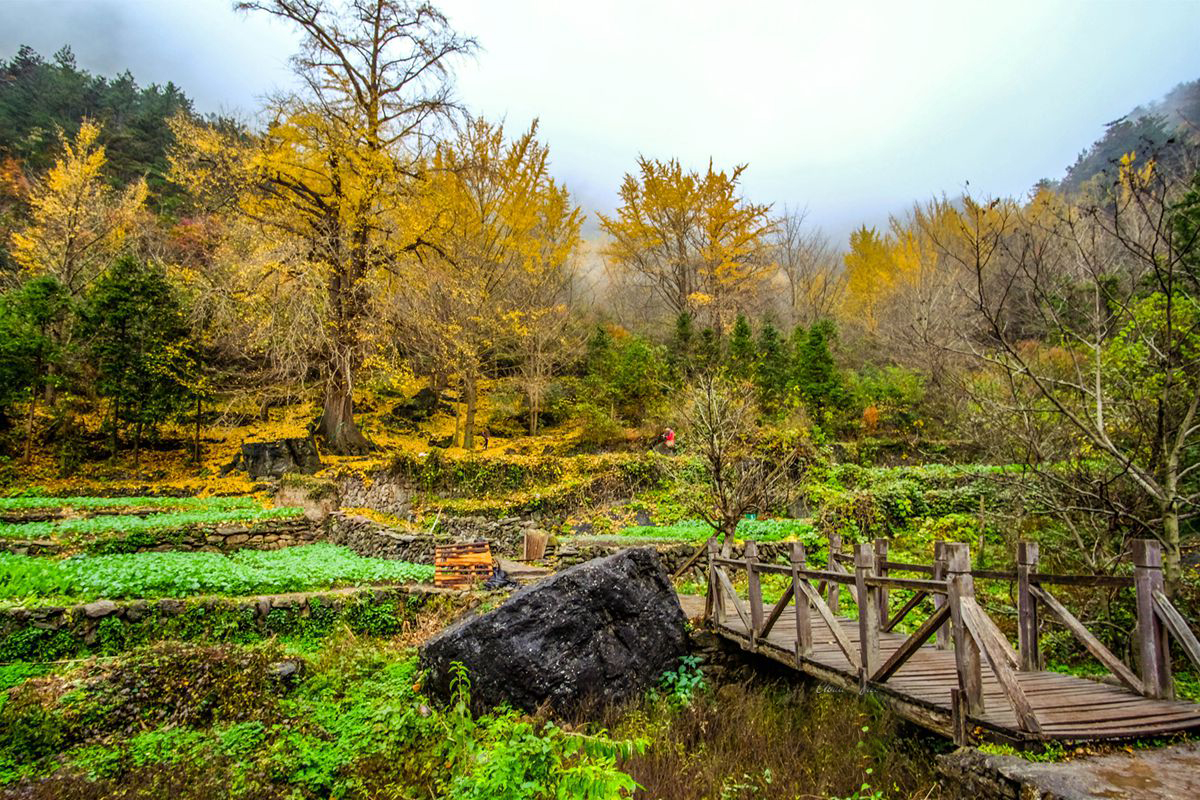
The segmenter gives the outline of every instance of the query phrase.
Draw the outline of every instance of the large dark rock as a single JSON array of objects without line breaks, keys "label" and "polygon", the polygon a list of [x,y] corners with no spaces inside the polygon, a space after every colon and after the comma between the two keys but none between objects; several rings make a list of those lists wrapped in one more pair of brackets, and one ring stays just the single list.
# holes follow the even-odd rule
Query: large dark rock
[{"label": "large dark rock", "polygon": [[312,474],[321,469],[322,465],[314,438],[310,437],[303,438],[287,438],[269,441],[243,442],[239,456],[224,470],[244,469],[252,478],[279,477],[286,473],[293,472]]},{"label": "large dark rock", "polygon": [[431,692],[449,697],[452,663],[460,662],[469,670],[473,703],[480,710],[504,703],[531,711],[545,704],[565,715],[590,704],[619,701],[634,697],[656,683],[664,671],[675,668],[687,649],[684,616],[675,593],[653,550],[638,548],[580,564],[519,591],[492,612],[466,619],[442,631],[422,648],[422,663],[429,671]]}]

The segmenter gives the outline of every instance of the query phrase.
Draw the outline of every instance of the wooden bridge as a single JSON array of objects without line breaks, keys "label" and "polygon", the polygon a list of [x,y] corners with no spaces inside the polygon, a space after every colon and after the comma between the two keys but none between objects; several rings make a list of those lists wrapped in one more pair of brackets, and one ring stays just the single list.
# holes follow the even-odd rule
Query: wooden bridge
[{"label": "wooden bridge", "polygon": [[[852,556],[840,552],[840,540],[831,538],[827,569],[809,569],[803,546],[792,544],[789,565],[760,562],[756,543],[748,542],[743,560],[720,557],[715,541],[709,543],[706,618],[720,635],[830,684],[859,693],[873,692],[903,717],[964,744],[981,738],[1019,745],[1050,740],[1130,739],[1200,728],[1200,705],[1174,700],[1169,643],[1171,637],[1200,670],[1200,643],[1163,592],[1160,545],[1151,539],[1133,542],[1133,576],[1051,575],[1038,572],[1038,545],[1026,541],[1018,545],[1015,573],[972,570],[968,545],[939,542],[931,566],[889,561],[886,540],[857,545]],[[1049,589],[1061,585],[1081,587],[1131,587],[1136,591],[1138,671],[1125,666]],[[1039,646],[1040,617],[1049,614],[1074,635],[1113,677],[1104,682],[1044,671]],[[1004,580],[1016,586],[1018,645],[1015,649],[975,598],[975,580]],[[762,596],[763,575],[785,575],[788,584],[777,604],[765,605]],[[925,620],[908,636],[894,632],[899,623],[926,608]],[[843,585],[857,610],[856,619],[839,616]],[[734,571],[746,572],[745,598],[734,591]],[[908,597],[893,613],[890,591],[903,589]]]}]

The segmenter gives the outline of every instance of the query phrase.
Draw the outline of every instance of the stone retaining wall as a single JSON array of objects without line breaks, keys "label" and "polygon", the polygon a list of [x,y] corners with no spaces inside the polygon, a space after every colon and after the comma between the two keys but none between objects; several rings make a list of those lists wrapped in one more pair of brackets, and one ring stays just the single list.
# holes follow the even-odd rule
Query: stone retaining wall
[{"label": "stone retaining wall", "polygon": [[0,654],[7,660],[33,660],[70,655],[98,646],[104,652],[167,638],[242,641],[248,636],[303,632],[317,624],[328,627],[340,621],[366,633],[396,633],[410,614],[434,598],[443,598],[451,604],[464,605],[477,601],[461,593],[416,584],[400,586],[354,587],[346,589],[238,598],[218,596],[117,601],[103,599],[82,605],[0,609]]},{"label": "stone retaining wall", "polygon": [[269,520],[251,526],[241,525],[214,525],[175,530],[147,531],[151,538],[149,542],[139,534],[112,535],[81,542],[63,542],[52,540],[28,540],[0,539],[0,551],[24,555],[52,555],[83,550],[89,552],[138,552],[185,551],[230,552],[241,549],[271,550],[313,543],[323,538],[323,529],[318,523],[305,519]]},{"label": "stone retaining wall", "polygon": [[522,553],[524,535],[527,530],[537,530],[534,521],[514,517],[497,520],[481,517],[444,517],[439,519],[433,534],[401,531],[352,513],[332,512],[326,520],[326,537],[330,542],[347,547],[362,556],[402,560],[428,564],[433,563],[435,545],[487,539],[495,556],[516,557]]},{"label": "stone retaining wall", "polygon": [[[661,563],[668,574],[673,574],[691,558],[699,546],[699,542],[655,541],[644,539],[631,539],[623,541],[619,538],[598,542],[567,542],[560,547],[558,555],[559,568],[563,568],[595,558],[604,557],[629,547],[637,546],[654,548],[658,553]],[[790,544],[785,542],[759,542],[758,547],[760,561],[774,562],[778,556],[788,557]],[[744,544],[735,544],[731,550],[731,558],[742,558],[744,554]],[[702,556],[701,565],[707,564]]]}]

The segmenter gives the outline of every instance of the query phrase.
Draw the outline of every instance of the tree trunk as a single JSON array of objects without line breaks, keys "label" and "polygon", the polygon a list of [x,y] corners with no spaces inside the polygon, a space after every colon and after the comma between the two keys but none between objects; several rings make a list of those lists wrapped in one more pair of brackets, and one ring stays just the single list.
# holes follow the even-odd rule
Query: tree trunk
[{"label": "tree trunk", "polygon": [[134,444],[134,466],[135,472],[140,471],[140,448],[143,424],[141,418],[143,410],[139,405],[138,413],[139,419],[135,425]]},{"label": "tree trunk", "polygon": [[37,401],[37,392],[34,388],[30,394],[30,404],[27,421],[26,438],[24,452],[24,461],[28,464],[31,460],[31,456],[34,426],[35,413]]},{"label": "tree trunk", "polygon": [[198,466],[201,461],[201,446],[200,442],[201,430],[202,400],[201,396],[197,394],[196,401],[196,408],[194,438],[194,461]]},{"label": "tree trunk", "polygon": [[475,375],[468,375],[464,382],[464,390],[466,397],[466,414],[463,427],[463,448],[469,450],[473,449],[474,442],[475,422],[477,406],[477,387]]},{"label": "tree trunk", "polygon": [[331,452],[342,455],[361,455],[371,450],[371,444],[362,433],[354,419],[352,394],[348,377],[339,371],[327,381],[323,410],[316,431],[325,441],[325,445]]},{"label": "tree trunk", "polygon": [[727,518],[722,521],[721,531],[723,538],[721,549],[721,557],[728,558],[731,556],[733,543],[739,518],[736,518],[731,521]]},{"label": "tree trunk", "polygon": [[1177,503],[1172,502],[1167,505],[1163,515],[1163,521],[1164,577],[1165,587],[1169,595],[1173,595],[1178,588],[1181,575],[1180,523]]},{"label": "tree trunk", "polygon": [[113,418],[112,443],[112,458],[117,458],[119,447],[119,420],[120,402],[119,398],[114,397],[113,404]]}]

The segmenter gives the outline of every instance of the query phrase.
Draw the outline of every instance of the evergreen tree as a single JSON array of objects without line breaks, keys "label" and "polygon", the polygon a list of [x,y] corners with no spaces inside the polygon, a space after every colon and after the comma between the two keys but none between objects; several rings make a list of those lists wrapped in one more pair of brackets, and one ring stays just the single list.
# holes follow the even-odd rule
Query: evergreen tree
[{"label": "evergreen tree", "polygon": [[722,341],[714,328],[706,327],[701,331],[696,350],[695,364],[697,368],[707,373],[717,368],[722,359]]},{"label": "evergreen tree", "polygon": [[677,383],[682,384],[693,373],[696,347],[692,315],[686,311],[677,314],[674,332],[668,346],[668,360],[673,374]]},{"label": "evergreen tree", "polygon": [[736,320],[730,336],[727,367],[731,376],[739,380],[750,380],[753,378],[755,359],[755,346],[752,329],[748,320],[744,315],[739,314]]},{"label": "evergreen tree", "polygon": [[157,426],[171,414],[183,408],[190,398],[188,385],[195,370],[189,346],[189,331],[181,305],[163,270],[130,256],[122,256],[102,275],[87,298],[82,317],[82,326],[97,375],[96,389],[112,403],[111,431],[114,456],[119,447],[121,425],[133,426],[135,464],[139,463],[141,443],[146,426]]},{"label": "evergreen tree", "polygon": [[758,339],[754,378],[759,394],[759,403],[761,411],[768,416],[776,415],[784,408],[791,379],[790,368],[791,357],[786,345],[776,328],[768,321],[761,329]]},{"label": "evergreen tree", "polygon": [[811,412],[819,418],[827,411],[842,405],[845,399],[845,392],[829,348],[829,340],[834,335],[835,329],[832,322],[826,320],[814,324],[805,337],[802,345],[795,354],[795,383],[797,392]]},{"label": "evergreen tree", "polygon": [[29,400],[24,457],[28,460],[32,444],[33,424],[38,397],[58,371],[61,348],[57,346],[52,331],[63,323],[69,311],[66,293],[61,285],[49,275],[30,279],[17,289],[0,298],[0,418],[19,399]]}]

